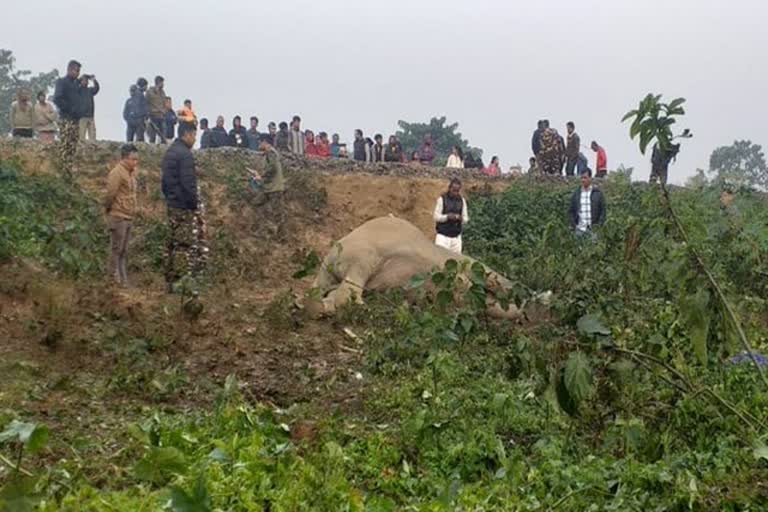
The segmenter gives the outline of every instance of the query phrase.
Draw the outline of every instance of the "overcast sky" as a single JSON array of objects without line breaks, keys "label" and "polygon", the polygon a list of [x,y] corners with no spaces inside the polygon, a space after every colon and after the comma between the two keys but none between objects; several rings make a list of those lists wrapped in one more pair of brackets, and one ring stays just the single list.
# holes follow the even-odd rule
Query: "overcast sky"
[{"label": "overcast sky", "polygon": [[[0,27],[0,46],[13,50],[19,67],[36,70],[63,69],[71,57],[84,63],[83,72],[96,74],[103,86],[95,107],[99,138],[122,139],[124,131],[121,113],[130,83],[162,73],[175,105],[189,96],[199,116],[208,118],[257,115],[262,121],[282,121],[298,112],[307,128],[340,133],[348,142],[358,126],[367,134],[395,132],[397,120],[424,121],[437,114],[456,122],[471,144],[485,149],[485,160],[499,154],[503,166],[528,162],[531,133],[538,119],[547,117],[562,134],[565,122],[573,119],[585,147],[594,138],[606,148],[611,169],[621,163],[635,167],[635,178],[647,178],[649,163],[628,139],[628,126],[620,124],[620,117],[650,91],[688,98],[686,125],[696,136],[685,143],[680,157],[671,171],[672,181],[681,182],[707,163],[712,149],[745,137],[766,146],[765,122],[768,117],[768,2],[761,0],[553,0],[545,2],[509,0],[390,0],[382,2],[329,0],[216,1],[172,0],[42,0],[6,5]],[[584,147],[592,163],[595,155]]]}]

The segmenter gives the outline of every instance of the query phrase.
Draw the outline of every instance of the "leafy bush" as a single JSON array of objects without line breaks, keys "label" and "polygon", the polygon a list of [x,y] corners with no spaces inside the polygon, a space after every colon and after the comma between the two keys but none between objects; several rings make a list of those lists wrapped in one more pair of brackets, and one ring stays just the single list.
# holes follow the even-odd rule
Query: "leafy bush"
[{"label": "leafy bush", "polygon": [[106,234],[98,205],[76,188],[59,178],[48,176],[29,176],[20,174],[18,162],[0,161],[0,261],[14,257],[39,259],[55,270],[74,277],[86,274],[92,274],[102,269]]}]

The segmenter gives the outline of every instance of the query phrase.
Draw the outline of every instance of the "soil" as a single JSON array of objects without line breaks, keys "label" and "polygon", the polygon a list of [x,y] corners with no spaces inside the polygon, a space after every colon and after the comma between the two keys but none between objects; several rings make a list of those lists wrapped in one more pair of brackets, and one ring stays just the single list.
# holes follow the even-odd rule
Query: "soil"
[{"label": "soil", "polygon": [[[309,161],[287,161],[288,182],[295,185],[288,197],[290,235],[285,242],[277,243],[259,231],[259,210],[249,204],[247,192],[238,200],[232,199],[232,164],[242,159],[258,168],[258,155],[223,152],[203,155],[200,182],[207,200],[209,239],[221,228],[234,236],[241,261],[218,272],[210,287],[203,292],[204,313],[194,322],[181,317],[178,297],[165,294],[161,275],[146,268],[131,268],[133,288],[115,289],[101,279],[68,280],[34,262],[16,261],[1,266],[0,307],[0,389],[11,390],[25,379],[42,389],[34,396],[0,392],[0,407],[22,408],[56,426],[81,420],[89,411],[97,418],[105,418],[126,407],[157,403],[152,381],[133,387],[120,383],[131,379],[134,366],[126,370],[123,350],[131,340],[166,340],[145,353],[138,364],[147,363],[156,374],[176,370],[186,377],[178,392],[158,401],[170,406],[206,407],[227,375],[236,375],[246,396],[284,408],[296,403],[310,403],[318,407],[357,407],[363,387],[361,347],[333,321],[311,321],[291,305],[310,285],[312,279],[294,280],[291,276],[301,266],[299,260],[312,249],[322,257],[334,242],[365,221],[391,214],[410,220],[431,237],[434,233],[432,211],[436,198],[447,188],[447,176],[440,170],[377,166],[373,171],[345,163],[339,168]],[[139,197],[141,207],[136,223],[134,248],[149,222],[164,222],[164,207],[159,195],[159,159],[155,148],[144,148]],[[115,161],[110,147],[84,147],[77,178],[77,184],[97,201],[101,198],[109,163]],[[20,156],[28,173],[52,173],[48,150],[32,145],[0,145],[0,157]],[[472,193],[503,189],[508,182],[464,175],[465,191]]]}]

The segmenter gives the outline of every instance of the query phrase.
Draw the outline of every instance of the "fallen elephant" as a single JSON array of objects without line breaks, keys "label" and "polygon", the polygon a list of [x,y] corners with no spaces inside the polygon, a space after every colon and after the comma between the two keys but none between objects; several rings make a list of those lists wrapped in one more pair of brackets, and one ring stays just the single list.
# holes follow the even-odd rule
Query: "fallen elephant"
[{"label": "fallen elephant", "polygon": [[[340,307],[352,300],[361,303],[363,292],[396,288],[406,286],[414,276],[443,268],[449,259],[469,263],[468,267],[475,262],[472,258],[456,254],[434,244],[414,225],[402,219],[390,216],[374,219],[363,224],[336,243],[325,259],[314,282],[312,295],[321,299],[309,299],[304,303],[307,309],[313,316],[332,315]],[[489,293],[488,314],[496,317],[521,320],[523,312],[512,304],[505,308],[493,298],[494,292],[508,290],[513,285],[509,280],[486,266]]]}]

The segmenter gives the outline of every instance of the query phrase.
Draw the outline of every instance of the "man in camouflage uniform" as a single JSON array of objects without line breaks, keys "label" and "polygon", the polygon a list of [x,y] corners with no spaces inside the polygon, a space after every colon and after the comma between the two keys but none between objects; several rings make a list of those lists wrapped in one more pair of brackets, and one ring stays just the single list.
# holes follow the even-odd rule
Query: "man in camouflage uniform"
[{"label": "man in camouflage uniform", "polygon": [[71,177],[77,148],[79,133],[79,122],[82,111],[79,76],[81,67],[79,62],[73,60],[68,63],[66,76],[58,79],[55,86],[54,101],[59,111],[59,129],[60,141],[57,149],[60,170],[66,177]]},{"label": "man in camouflage uniform", "polygon": [[179,128],[179,136],[168,149],[162,161],[162,190],[168,208],[169,236],[167,248],[165,277],[169,293],[176,292],[175,285],[183,278],[188,276],[193,278],[199,275],[204,268],[208,250],[205,241],[205,227],[202,204],[199,199],[194,156],[191,151],[196,139],[196,126],[183,124]]},{"label": "man in camouflage uniform", "polygon": [[260,205],[263,212],[263,218],[269,220],[275,224],[271,234],[280,239],[284,238],[285,234],[285,180],[282,167],[281,158],[279,154],[272,145],[268,137],[262,136],[260,143],[260,150],[265,153],[266,163],[266,168],[263,176],[260,181],[261,188],[264,194],[264,202]]},{"label": "man in camouflage uniform", "polygon": [[543,126],[544,128],[540,138],[541,142],[540,150],[537,156],[537,161],[544,174],[560,174],[562,170],[565,159],[565,148],[563,138],[559,135],[557,131],[549,126],[549,122],[545,120]]}]

